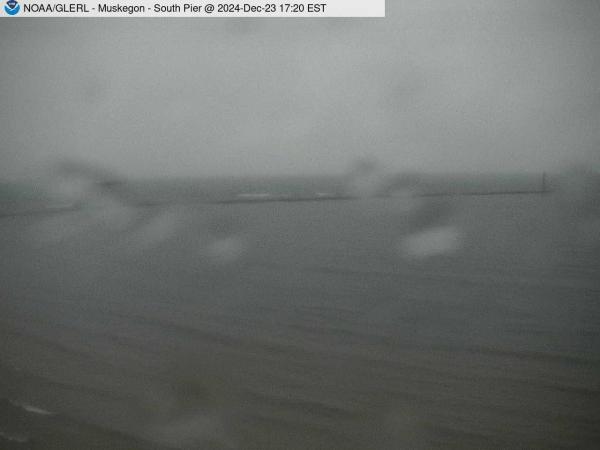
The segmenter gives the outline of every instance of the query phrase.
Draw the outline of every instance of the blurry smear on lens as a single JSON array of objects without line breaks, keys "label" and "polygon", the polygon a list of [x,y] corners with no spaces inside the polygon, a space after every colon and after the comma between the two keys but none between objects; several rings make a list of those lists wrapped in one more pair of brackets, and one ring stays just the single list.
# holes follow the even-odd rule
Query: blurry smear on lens
[{"label": "blurry smear on lens", "polygon": [[398,250],[403,256],[411,258],[425,258],[457,251],[461,246],[461,235],[456,226],[446,225],[448,226],[438,226],[429,228],[406,236],[400,239],[398,246]]},{"label": "blurry smear on lens", "polygon": [[364,158],[355,162],[350,169],[346,177],[345,190],[346,195],[356,198],[367,198],[374,197],[381,194],[385,181],[384,172],[376,160],[368,158]]}]

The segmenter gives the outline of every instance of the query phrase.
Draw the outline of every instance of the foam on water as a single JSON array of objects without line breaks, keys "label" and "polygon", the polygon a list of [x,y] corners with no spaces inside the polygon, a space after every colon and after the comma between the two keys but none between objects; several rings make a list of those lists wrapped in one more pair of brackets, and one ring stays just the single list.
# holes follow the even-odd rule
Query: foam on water
[{"label": "foam on water", "polygon": [[10,401],[10,403],[17,407],[22,409],[30,413],[35,414],[47,416],[50,416],[56,414],[52,412],[36,406],[25,403]]}]

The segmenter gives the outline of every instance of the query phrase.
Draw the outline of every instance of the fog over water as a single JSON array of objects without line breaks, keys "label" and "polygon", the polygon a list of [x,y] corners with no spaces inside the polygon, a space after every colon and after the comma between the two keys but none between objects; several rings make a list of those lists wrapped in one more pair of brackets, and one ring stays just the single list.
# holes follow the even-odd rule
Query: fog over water
[{"label": "fog over water", "polygon": [[463,1],[389,1],[386,19],[262,20],[3,20],[0,29],[0,136],[0,177],[6,180],[34,177],[47,161],[59,155],[102,163],[135,177],[176,176],[340,173],[357,157],[372,155],[394,170],[536,172],[555,169],[567,160],[592,158],[600,140],[600,4],[595,1],[538,1],[523,2]]},{"label": "fog over water", "polygon": [[266,20],[0,20],[0,449],[190,449],[267,450],[598,449],[600,440],[600,1],[404,1],[388,0],[386,19]]}]

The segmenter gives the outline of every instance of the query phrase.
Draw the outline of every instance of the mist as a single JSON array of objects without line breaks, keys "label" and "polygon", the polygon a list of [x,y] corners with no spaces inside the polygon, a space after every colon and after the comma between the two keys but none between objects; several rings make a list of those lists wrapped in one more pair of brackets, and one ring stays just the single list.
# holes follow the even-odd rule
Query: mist
[{"label": "mist", "polygon": [[9,180],[33,177],[56,157],[71,157],[113,168],[132,178],[238,175],[341,173],[358,157],[375,157],[392,170],[436,172],[538,172],[555,169],[567,161],[593,159],[600,141],[600,4],[593,1],[468,2],[393,2],[388,2],[386,19],[254,20],[4,20],[0,29],[0,105],[0,179]]},{"label": "mist", "polygon": [[286,450],[600,448],[600,6],[598,1],[389,0],[385,19],[174,19],[61,20],[0,18],[0,448],[165,450],[169,449]]}]

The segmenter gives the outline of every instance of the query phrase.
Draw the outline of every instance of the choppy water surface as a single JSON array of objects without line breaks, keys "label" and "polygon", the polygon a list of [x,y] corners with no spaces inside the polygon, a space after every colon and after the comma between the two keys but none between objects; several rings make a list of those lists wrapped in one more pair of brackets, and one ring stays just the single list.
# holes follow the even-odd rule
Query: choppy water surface
[{"label": "choppy water surface", "polygon": [[141,208],[135,229],[105,226],[76,212],[0,218],[0,289],[0,442],[9,448],[186,448],[277,449],[596,448],[600,445],[600,253],[597,245],[579,239],[550,194],[454,198],[452,202],[462,243],[456,252],[419,260],[401,257],[398,240],[408,226],[401,199],[185,206],[163,210],[157,219],[153,208]]}]

